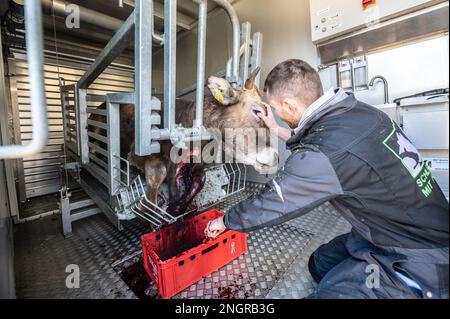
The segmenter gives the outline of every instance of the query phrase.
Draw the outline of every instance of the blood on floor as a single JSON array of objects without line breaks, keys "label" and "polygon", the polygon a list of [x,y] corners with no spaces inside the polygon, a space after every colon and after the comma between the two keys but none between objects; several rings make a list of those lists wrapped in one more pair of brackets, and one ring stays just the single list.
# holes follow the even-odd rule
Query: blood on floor
[{"label": "blood on floor", "polygon": [[[152,282],[143,265],[143,261],[142,256],[139,255],[124,261],[118,265],[114,266],[114,270],[119,274],[122,279],[132,291],[133,291],[137,298],[145,300],[160,299],[158,291]],[[247,299],[252,296],[251,292],[245,290],[244,283],[238,285],[238,282],[242,282],[242,275],[239,275],[236,282],[231,283],[225,287],[220,286],[220,282],[213,285],[217,288],[217,293],[210,297],[216,299]],[[196,296],[200,298],[203,296]]]}]

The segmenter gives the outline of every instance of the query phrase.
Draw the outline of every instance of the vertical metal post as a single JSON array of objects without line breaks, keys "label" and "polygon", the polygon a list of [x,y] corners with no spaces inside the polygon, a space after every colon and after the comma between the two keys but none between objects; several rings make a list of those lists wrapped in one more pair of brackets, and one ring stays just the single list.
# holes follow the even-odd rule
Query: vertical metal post
[{"label": "vertical metal post", "polygon": [[194,127],[201,127],[203,124],[203,115],[204,97],[205,75],[206,51],[207,20],[207,10],[208,0],[202,0],[199,4],[198,36],[197,68],[197,80],[196,103],[196,116],[194,124]]},{"label": "vertical metal post", "polygon": [[[9,101],[9,95],[7,91],[6,76],[3,63],[3,50],[2,41],[0,38],[0,116],[0,145],[8,143],[9,135],[8,128],[9,130],[9,118],[8,114],[10,105]],[[0,201],[1,209],[8,211],[8,204],[11,216],[17,216],[19,212],[19,206],[18,208],[14,171],[14,160],[9,160],[1,161],[0,162],[4,162],[5,183],[0,182],[1,187],[8,193],[8,198],[3,201]],[[11,111],[18,117],[19,108]],[[20,132],[16,133],[17,123],[16,122],[15,133],[20,139]],[[2,166],[0,163],[0,170],[2,170]],[[21,160],[17,163],[23,163]],[[18,143],[17,139],[15,143]],[[23,168],[21,172],[23,174]],[[3,205],[6,204],[6,207]],[[12,105],[13,109],[14,105]]]},{"label": "vertical metal post", "polygon": [[[258,32],[253,35],[252,48],[251,70],[252,73],[256,68],[261,67],[262,61],[262,54],[263,38],[263,34]],[[260,87],[261,73],[259,73],[255,79],[255,86],[256,84],[259,88]]]},{"label": "vertical metal post", "polygon": [[108,142],[108,167],[109,187],[110,195],[114,196],[117,192],[120,187],[120,143],[120,104],[114,104],[107,100],[107,126],[108,130],[107,134]]},{"label": "vertical metal post", "polygon": [[241,36],[239,19],[233,7],[228,0],[214,0],[217,4],[225,10],[229,16],[232,24],[233,36],[233,52],[232,57],[233,55],[232,75],[229,81],[235,85],[239,82],[239,77],[240,55],[240,36]]},{"label": "vertical metal post", "polygon": [[246,22],[242,24],[241,35],[241,42],[244,48],[243,58],[241,59],[240,74],[241,86],[244,86],[249,74],[250,57],[251,53],[250,47],[251,35],[251,24],[248,22]]},{"label": "vertical metal post", "polygon": [[80,156],[83,165],[89,163],[89,154],[88,135],[87,122],[88,118],[87,111],[86,89],[77,89],[75,86],[75,102],[78,107],[77,112],[77,122],[78,148],[80,152],[79,156]]},{"label": "vertical metal post", "polygon": [[60,199],[60,206],[61,218],[63,235],[66,237],[70,236],[72,232],[72,223],[71,216],[70,201],[69,197],[62,193],[61,192]]},{"label": "vertical metal post", "polygon": [[152,4],[152,0],[136,0],[135,5],[135,95],[135,151],[137,156],[145,156],[151,154],[151,118],[150,116],[152,109],[152,23],[148,23],[148,19],[153,19]]},{"label": "vertical metal post", "polygon": [[[20,117],[18,97],[17,84],[17,76],[13,76],[18,73],[16,67],[16,62],[14,58],[9,58],[8,63],[9,71],[11,75],[9,78],[9,86],[11,105],[11,109],[13,122],[14,136],[14,141],[18,144],[22,144],[21,132],[20,123]],[[17,175],[18,182],[17,187],[20,202],[25,202],[27,198],[26,193],[25,185],[24,166],[24,162],[22,158],[18,158],[16,163]],[[4,74],[4,71],[1,71],[4,65],[0,65],[0,74]],[[3,61],[3,56],[1,51],[0,54],[0,61]],[[0,102],[0,104],[6,105],[6,102]],[[2,47],[0,38],[0,48]],[[1,79],[0,84],[1,86]]]},{"label": "vertical metal post", "polygon": [[176,44],[177,26],[176,22],[177,18],[177,0],[165,0],[164,5],[164,84],[164,104],[165,108],[164,119],[164,127],[170,131],[175,128],[176,122],[175,124],[176,116],[175,118],[176,108]]}]

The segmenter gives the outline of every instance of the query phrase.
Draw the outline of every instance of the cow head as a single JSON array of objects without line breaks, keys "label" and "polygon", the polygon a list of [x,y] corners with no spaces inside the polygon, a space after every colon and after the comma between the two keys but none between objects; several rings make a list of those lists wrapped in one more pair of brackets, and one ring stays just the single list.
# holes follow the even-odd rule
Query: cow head
[{"label": "cow head", "polygon": [[[271,143],[270,134],[264,123],[258,115],[259,113],[266,114],[266,110],[263,100],[263,95],[259,88],[255,85],[254,81],[259,72],[259,67],[248,78],[243,88],[233,88],[231,84],[225,79],[211,76],[208,80],[208,86],[215,100],[216,108],[212,110],[211,118],[217,118],[217,122],[227,147],[234,150],[233,156],[236,161],[253,166],[256,170],[262,174],[275,173],[278,166],[278,149],[275,143]],[[234,132],[234,138],[230,140],[229,136],[226,132],[227,128]]]}]

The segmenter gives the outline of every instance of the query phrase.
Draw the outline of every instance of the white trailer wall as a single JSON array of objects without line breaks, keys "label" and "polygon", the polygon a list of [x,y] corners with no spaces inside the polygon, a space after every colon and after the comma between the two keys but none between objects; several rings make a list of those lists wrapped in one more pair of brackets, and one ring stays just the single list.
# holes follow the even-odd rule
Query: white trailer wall
[{"label": "white trailer wall", "polygon": [[[263,43],[261,80],[263,81],[274,66],[285,59],[294,58],[300,58],[305,60],[316,67],[319,62],[316,49],[311,40],[309,6],[309,0],[240,0],[233,4],[242,23],[248,21],[252,24],[252,32],[263,32],[264,39]],[[209,14],[208,21],[206,74],[210,75],[224,69],[226,60],[231,56],[231,27],[228,16],[222,10]],[[194,83],[196,79],[197,29],[182,35],[177,44],[177,83],[178,91]],[[163,86],[162,76],[163,72],[163,51],[155,53],[155,90],[161,94]]]}]

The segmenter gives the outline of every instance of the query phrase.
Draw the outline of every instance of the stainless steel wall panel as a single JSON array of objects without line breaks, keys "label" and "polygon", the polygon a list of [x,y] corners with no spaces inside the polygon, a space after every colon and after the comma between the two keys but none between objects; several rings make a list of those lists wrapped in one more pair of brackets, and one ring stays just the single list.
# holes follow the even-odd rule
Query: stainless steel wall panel
[{"label": "stainless steel wall panel", "polygon": [[[63,123],[61,102],[59,86],[60,82],[59,78],[63,77],[65,86],[77,82],[90,65],[82,57],[71,59],[60,59],[59,69],[54,58],[47,56],[44,68],[44,79],[46,94],[49,136],[48,144],[41,153],[20,160],[18,167],[18,185],[22,195],[21,200],[56,192],[59,190],[61,181],[60,168],[63,162]],[[26,58],[22,52],[18,51],[8,60],[15,88],[11,90],[12,98],[15,99],[16,121],[19,125],[14,128],[19,143],[25,143],[31,140],[32,133],[30,103],[30,88]],[[87,95],[103,95],[114,92],[123,93],[134,92],[134,73],[132,67],[111,66],[88,88]],[[101,103],[89,102],[87,106],[96,107]],[[70,119],[75,114],[70,111],[66,116]],[[76,136],[72,136],[73,141],[76,141]],[[70,101],[75,97],[71,96]]]}]

